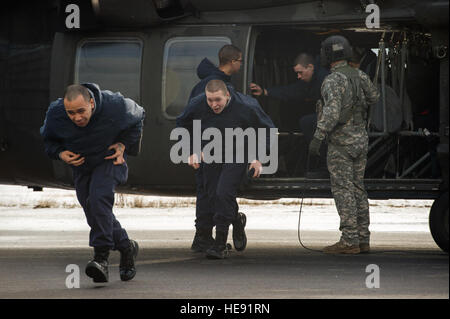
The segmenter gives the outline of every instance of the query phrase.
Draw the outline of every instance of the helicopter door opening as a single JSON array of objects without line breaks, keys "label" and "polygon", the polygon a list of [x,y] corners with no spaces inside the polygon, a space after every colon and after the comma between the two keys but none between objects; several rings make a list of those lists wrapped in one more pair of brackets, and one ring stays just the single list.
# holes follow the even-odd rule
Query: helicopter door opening
[{"label": "helicopter door opening", "polygon": [[[436,149],[439,139],[439,60],[433,55],[430,34],[405,32],[401,30],[383,32],[369,32],[363,29],[346,29],[339,32],[349,40],[360,63],[359,68],[366,73],[376,82],[381,94],[380,101],[370,109],[369,130],[370,144],[365,178],[416,179],[439,179],[441,175]],[[296,26],[277,26],[254,28],[255,36],[253,62],[249,69],[252,82],[269,91],[269,96],[255,96],[279,129],[279,166],[276,174],[261,176],[265,178],[301,178],[306,176],[311,167],[307,166],[309,138],[300,124],[302,118],[315,114],[315,105],[317,100],[297,99],[285,87],[298,85],[297,75],[294,71],[294,61],[299,53],[307,53],[313,57],[316,69],[320,64],[320,44],[326,38],[335,33],[322,28],[306,29]]]}]

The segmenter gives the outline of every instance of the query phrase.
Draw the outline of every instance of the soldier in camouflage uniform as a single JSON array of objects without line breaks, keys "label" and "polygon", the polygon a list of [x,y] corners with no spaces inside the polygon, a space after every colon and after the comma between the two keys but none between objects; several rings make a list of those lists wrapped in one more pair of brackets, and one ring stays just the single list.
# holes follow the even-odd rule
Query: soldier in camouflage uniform
[{"label": "soldier in camouflage uniform", "polygon": [[340,241],[333,245],[324,248],[324,253],[340,253],[355,254],[369,251],[369,204],[363,182],[368,150],[367,118],[368,114],[368,105],[376,102],[379,97],[378,91],[365,73],[348,65],[347,61],[352,55],[352,50],[347,40],[341,36],[333,36],[328,38],[322,43],[321,58],[324,64],[330,66],[332,73],[325,78],[321,88],[322,99],[318,103],[318,122],[314,137],[310,145],[310,154],[318,154],[321,143],[325,138],[328,143],[327,164],[330,175],[331,189],[340,218],[340,229],[342,233]]}]

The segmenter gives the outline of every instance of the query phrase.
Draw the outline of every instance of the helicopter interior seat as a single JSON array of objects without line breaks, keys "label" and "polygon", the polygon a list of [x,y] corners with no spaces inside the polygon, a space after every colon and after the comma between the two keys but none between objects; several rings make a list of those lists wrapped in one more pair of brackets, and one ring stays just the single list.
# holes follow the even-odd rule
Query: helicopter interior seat
[{"label": "helicopter interior seat", "polygon": [[[400,41],[386,41],[385,97],[386,109],[386,128],[384,128],[382,98],[371,110],[371,118],[369,136],[371,137],[366,177],[376,178],[380,177],[397,178],[429,176],[433,178],[440,175],[438,162],[435,153],[436,139],[432,138],[437,134],[439,123],[439,65],[435,60],[431,59],[428,51],[422,48],[415,48],[416,44],[420,46],[422,42],[416,43],[409,38],[406,55]],[[431,132],[428,137],[423,134],[423,128]],[[381,89],[381,81],[379,77],[377,86]],[[402,59],[402,50],[405,55]]]}]

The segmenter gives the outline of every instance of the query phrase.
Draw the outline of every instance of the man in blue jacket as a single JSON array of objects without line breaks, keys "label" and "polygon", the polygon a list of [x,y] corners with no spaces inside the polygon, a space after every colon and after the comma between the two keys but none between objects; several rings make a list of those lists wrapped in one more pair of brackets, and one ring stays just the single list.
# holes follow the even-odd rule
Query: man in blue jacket
[{"label": "man in blue jacket", "polygon": [[231,85],[231,76],[239,72],[243,62],[242,51],[236,46],[229,44],[230,45],[225,45],[218,51],[219,65],[217,68],[208,58],[204,58],[197,67],[197,75],[200,80],[193,88],[190,95],[189,100],[198,95],[203,94],[207,83],[212,80],[223,80],[227,85]]},{"label": "man in blue jacket", "polygon": [[[205,92],[191,99],[184,111],[177,119],[177,127],[184,127],[190,132],[191,144],[193,146],[193,120],[201,120],[201,132],[211,128],[217,129],[221,132],[222,140],[222,158],[220,162],[201,162],[202,155],[195,154],[191,148],[191,155],[189,159],[189,165],[195,169],[202,169],[201,179],[197,178],[197,183],[203,190],[206,197],[201,212],[202,228],[197,225],[197,229],[204,229],[211,235],[213,226],[216,226],[216,236],[212,246],[204,248],[208,258],[223,259],[226,255],[226,244],[229,227],[238,217],[238,205],[236,199],[239,186],[250,161],[249,170],[254,169],[253,177],[259,177],[262,169],[262,165],[257,158],[248,158],[247,153],[243,162],[236,160],[236,148],[230,149],[225,138],[227,129],[241,128],[242,130],[263,128],[269,129],[274,127],[272,120],[266,115],[255,99],[235,91],[231,86],[227,87],[222,80],[212,80],[206,84]],[[268,132],[266,138],[266,154],[270,152],[270,140]],[[225,160],[227,155],[234,159],[230,163]],[[246,238],[240,243],[245,248]],[[234,242],[236,247],[236,241],[233,237]]]},{"label": "man in blue jacket", "polygon": [[[207,58],[203,59],[197,68],[197,74],[200,80],[193,88],[190,95],[189,100],[201,94],[205,94],[205,88],[208,82],[212,80],[221,80],[231,87],[231,76],[239,72],[242,65],[242,51],[236,46],[229,44],[222,47],[218,52],[219,66],[217,67]],[[208,195],[203,185],[203,164],[200,162],[199,167],[196,171],[197,192],[196,197],[196,219],[195,221],[196,231],[191,248],[194,252],[204,252],[214,244],[214,239],[212,236],[213,220],[210,212]],[[246,216],[242,213],[238,213],[233,223],[233,242],[236,250],[241,251],[245,249],[246,245],[246,236],[245,232]]]},{"label": "man in blue jacket", "polygon": [[96,282],[108,282],[108,259],[110,250],[119,250],[121,254],[120,269],[121,280],[126,281],[134,278],[136,271],[134,263],[139,249],[137,242],[129,239],[126,230],[122,228],[112,211],[116,186],[125,183],[128,177],[127,155],[137,155],[141,140],[145,110],[130,99],[125,98],[120,94],[105,90],[101,91],[97,84],[87,83],[80,85],[75,84],[67,87],[64,94],[64,98],[60,98],[50,104],[45,120],[40,132],[44,139],[45,151],[51,159],[63,161],[72,167],[77,197],[84,211],[91,230],[89,244],[94,250],[94,259],[86,265],[86,274]]},{"label": "man in blue jacket", "polygon": [[[253,95],[257,96],[266,95],[284,101],[292,101],[298,103],[301,108],[305,111],[306,115],[302,116],[299,121],[300,130],[304,135],[308,145],[311,141],[317,124],[316,103],[321,97],[321,86],[324,79],[330,72],[325,68],[320,65],[320,61],[316,59],[311,55],[306,53],[300,53],[294,61],[293,71],[297,74],[298,81],[285,86],[281,86],[270,88],[263,88],[259,85],[254,83],[250,83],[250,88]],[[326,152],[322,150],[321,164],[326,171],[326,163],[325,156]]]}]

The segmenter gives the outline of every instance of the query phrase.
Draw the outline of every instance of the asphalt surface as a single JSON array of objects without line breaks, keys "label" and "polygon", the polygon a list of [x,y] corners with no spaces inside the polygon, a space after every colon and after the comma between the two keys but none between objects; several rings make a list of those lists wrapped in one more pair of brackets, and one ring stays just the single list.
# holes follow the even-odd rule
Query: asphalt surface
[{"label": "asphalt surface", "polygon": [[[0,298],[81,298],[85,299],[102,298],[213,299],[231,298],[272,299],[325,298],[427,298],[449,299],[449,257],[437,247],[427,232],[372,232],[372,253],[351,256],[341,255],[326,255],[320,252],[306,250],[299,244],[296,230],[248,230],[248,246],[244,252],[232,251],[226,260],[208,260],[201,254],[193,253],[189,250],[194,230],[130,231],[129,236],[140,243],[136,278],[129,282],[120,281],[118,266],[120,253],[112,251],[110,259],[110,281],[106,284],[95,284],[84,273],[84,267],[92,256],[92,250],[87,245],[88,231],[39,231],[2,231],[0,235]],[[309,230],[302,232],[302,242],[310,248],[319,250],[328,244],[332,244],[338,237],[338,232]],[[77,269],[79,269],[79,289],[77,285]]]}]

